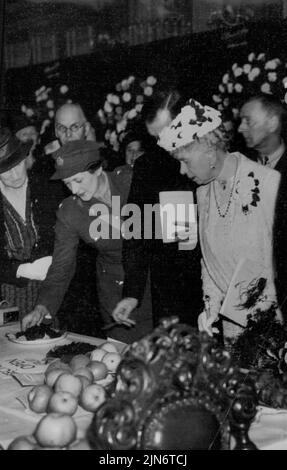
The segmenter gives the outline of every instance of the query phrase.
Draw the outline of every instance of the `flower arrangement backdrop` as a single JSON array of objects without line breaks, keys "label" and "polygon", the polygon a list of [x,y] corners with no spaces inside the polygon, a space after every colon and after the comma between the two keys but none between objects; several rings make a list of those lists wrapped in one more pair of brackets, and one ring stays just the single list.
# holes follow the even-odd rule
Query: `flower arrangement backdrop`
[{"label": "flower arrangement backdrop", "polygon": [[217,109],[223,112],[226,111],[232,114],[235,119],[238,118],[240,107],[246,98],[252,95],[255,95],[261,92],[275,95],[281,99],[281,101],[287,103],[287,58],[281,57],[270,57],[265,53],[256,54],[252,51],[245,62],[241,64],[235,62],[224,74],[221,82],[218,86],[218,90],[212,97]]},{"label": "flower arrangement backdrop", "polygon": [[158,82],[157,78],[151,75],[144,79],[131,75],[117,83],[113,91],[106,96],[102,108],[97,111],[98,118],[104,131],[104,140],[106,144],[111,147],[114,151],[119,152],[120,144],[127,131],[135,126],[140,121],[141,113],[143,106],[153,94]]}]

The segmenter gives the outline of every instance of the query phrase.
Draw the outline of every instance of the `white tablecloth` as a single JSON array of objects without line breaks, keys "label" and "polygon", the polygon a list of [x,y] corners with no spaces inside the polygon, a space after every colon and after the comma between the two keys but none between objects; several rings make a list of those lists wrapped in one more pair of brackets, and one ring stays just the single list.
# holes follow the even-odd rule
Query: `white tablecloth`
[{"label": "white tablecloth", "polygon": [[[14,333],[20,330],[19,323],[8,326],[0,327],[0,443],[5,449],[15,437],[22,435],[27,435],[33,433],[36,425],[43,415],[38,415],[27,409],[16,399],[31,388],[23,387],[11,376],[6,376],[1,372],[1,362],[5,366],[2,370],[5,370],[8,361],[15,359],[32,361],[34,359],[40,361],[44,359],[48,351],[53,347],[68,344],[72,342],[87,342],[98,346],[106,340],[72,333],[68,333],[67,337],[59,342],[52,344],[40,346],[31,346],[13,343],[6,338],[6,333],[10,332]],[[92,413],[77,411],[74,417],[78,427],[78,437],[83,437],[92,417]],[[119,351],[123,348],[122,343],[116,343]]]},{"label": "white tablecloth", "polygon": [[[22,387],[13,377],[6,377],[0,374],[0,443],[5,449],[16,436],[31,434],[42,415],[37,415],[29,410],[26,410],[17,398],[27,390],[28,393],[28,387]],[[275,410],[259,406],[257,415],[251,427],[249,435],[258,448],[264,450],[287,450],[287,411]],[[10,342],[5,336],[8,331],[14,332],[19,331],[19,325],[16,324],[12,326],[0,327],[0,364],[11,358],[26,359],[43,359],[48,351],[53,347],[71,343],[73,341],[87,342],[98,346],[106,340],[76,334],[72,333],[68,333],[67,337],[56,344],[41,346],[25,346]],[[92,413],[82,412],[78,412],[74,416],[78,426],[78,438],[83,437],[90,423],[92,417]],[[124,346],[118,342],[118,349],[121,350]]]}]

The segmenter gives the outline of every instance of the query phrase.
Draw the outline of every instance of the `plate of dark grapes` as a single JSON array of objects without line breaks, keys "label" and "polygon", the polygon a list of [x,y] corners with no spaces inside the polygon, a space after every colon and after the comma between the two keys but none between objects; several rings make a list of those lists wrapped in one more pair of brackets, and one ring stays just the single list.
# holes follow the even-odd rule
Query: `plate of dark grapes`
[{"label": "plate of dark grapes", "polygon": [[29,346],[34,345],[39,345],[52,344],[60,341],[67,336],[67,332],[57,330],[46,324],[40,324],[26,329],[25,331],[20,331],[16,333],[7,333],[6,335],[8,339],[12,342],[20,344]]}]

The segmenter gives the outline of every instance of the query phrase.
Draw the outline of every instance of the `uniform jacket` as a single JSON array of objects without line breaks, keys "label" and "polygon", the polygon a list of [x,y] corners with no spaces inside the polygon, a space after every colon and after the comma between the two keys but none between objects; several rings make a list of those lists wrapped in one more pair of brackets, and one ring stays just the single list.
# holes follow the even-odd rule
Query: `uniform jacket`
[{"label": "uniform jacket", "polygon": [[[93,246],[98,250],[97,261],[97,274],[101,268],[105,270],[102,276],[98,276],[98,290],[101,289],[101,281],[104,282],[104,277],[111,275],[115,282],[110,284],[110,297],[108,300],[114,309],[117,302],[121,297],[121,292],[123,280],[123,271],[121,262],[122,254],[122,238],[112,239],[92,238],[90,228],[92,224],[97,218],[89,215],[90,208],[99,201],[95,199],[86,202],[75,196],[70,196],[63,201],[57,213],[57,219],[55,231],[55,243],[53,255],[53,261],[46,278],[41,286],[37,303],[46,306],[52,315],[56,314],[62,302],[64,295],[75,272],[77,251],[78,246],[80,239]],[[107,174],[111,189],[112,196],[120,196],[121,204],[125,204],[129,188],[122,184],[122,174],[115,171]],[[119,289],[119,294],[115,294],[114,289]],[[117,298],[114,298],[114,293]]]}]

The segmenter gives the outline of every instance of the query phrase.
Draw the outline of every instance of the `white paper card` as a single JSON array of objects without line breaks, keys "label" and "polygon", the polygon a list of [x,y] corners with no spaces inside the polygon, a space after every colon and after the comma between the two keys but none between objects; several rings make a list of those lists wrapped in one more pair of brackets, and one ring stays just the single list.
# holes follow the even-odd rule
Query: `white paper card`
[{"label": "white paper card", "polygon": [[[174,232],[179,231],[183,232],[184,228],[183,223],[187,226],[193,224],[197,224],[196,213],[196,208],[194,204],[193,191],[163,191],[159,193],[161,226],[163,241],[165,243],[175,242],[177,239]],[[188,240],[179,243],[187,248],[180,248],[183,249],[193,249],[196,244],[192,240],[193,247],[188,246]]]}]

